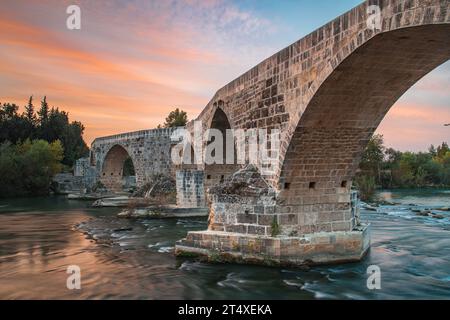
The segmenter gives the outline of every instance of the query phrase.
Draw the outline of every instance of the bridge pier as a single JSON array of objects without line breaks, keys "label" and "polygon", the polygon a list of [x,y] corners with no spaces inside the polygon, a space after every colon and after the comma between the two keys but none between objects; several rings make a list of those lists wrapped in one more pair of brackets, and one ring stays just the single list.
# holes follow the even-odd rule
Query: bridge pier
[{"label": "bridge pier", "polygon": [[292,211],[294,207],[281,204],[276,191],[267,184],[255,168],[250,166],[239,171],[220,185],[209,189],[210,206],[209,223],[208,231],[201,231],[189,232],[186,238],[178,242],[176,246],[176,256],[190,256],[195,255],[207,257],[209,261],[224,262],[253,263],[271,265],[279,265],[294,266],[359,261],[365,254],[370,246],[370,227],[359,222],[359,214],[355,198],[346,197],[348,201],[344,207],[348,208],[347,220],[334,224],[334,229],[323,228],[322,226],[332,226],[329,215],[312,212],[302,212]]},{"label": "bridge pier", "polygon": [[235,263],[258,264],[270,266],[297,266],[355,262],[359,261],[364,257],[370,246],[370,226],[362,224],[361,229],[347,232],[331,232],[311,234],[300,237],[274,237],[218,231],[203,231],[189,232],[187,238],[180,241],[176,246],[176,256],[202,256],[212,262],[230,262]]},{"label": "bridge pier", "polygon": [[205,207],[204,175],[204,171],[200,170],[192,169],[187,169],[183,170],[176,170],[176,182],[177,204],[178,206],[186,208],[200,208]]}]

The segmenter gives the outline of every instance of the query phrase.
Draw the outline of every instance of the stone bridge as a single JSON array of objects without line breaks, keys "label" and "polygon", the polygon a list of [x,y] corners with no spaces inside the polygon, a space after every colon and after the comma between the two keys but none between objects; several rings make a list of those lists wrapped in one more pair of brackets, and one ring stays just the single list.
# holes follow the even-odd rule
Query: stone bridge
[{"label": "stone bridge", "polygon": [[135,172],[137,187],[143,186],[154,174],[167,174],[174,175],[170,152],[171,140],[171,134],[176,129],[156,129],[152,130],[146,130],[98,138],[94,140],[91,146],[90,165],[95,167],[98,178],[109,190],[116,191],[121,191],[123,187],[123,170],[125,162],[129,157],[132,161]]},{"label": "stone bridge", "polygon": [[[192,232],[176,246],[176,254],[198,254],[232,261],[277,264],[294,264],[352,261],[361,259],[370,246],[369,227],[359,222],[356,200],[352,195],[352,181],[363,151],[372,135],[394,103],[413,85],[425,75],[450,58],[450,0],[376,0],[366,1],[265,60],[219,90],[198,117],[204,131],[210,128],[222,130],[262,128],[281,131],[281,148],[271,151],[278,159],[275,171],[268,175],[259,175],[250,168],[234,173],[243,165],[200,165],[194,168],[186,166],[175,169],[184,175],[201,176],[196,180],[206,190],[221,184],[228,185],[238,182],[240,186],[251,183],[267,185],[257,193],[248,192],[227,194],[234,188],[224,188],[226,195],[209,191],[210,221],[208,231]],[[142,146],[130,152],[140,151],[139,158],[151,150]],[[106,157],[109,147],[100,153],[99,164]],[[187,127],[192,133],[194,126],[191,122]],[[118,151],[115,157],[120,158],[123,151]],[[104,171],[105,182],[109,171]],[[151,154],[159,154],[160,148]]]},{"label": "stone bridge", "polygon": [[176,180],[177,194],[177,203],[180,207],[189,208],[205,207],[205,193],[203,171],[195,170],[188,166],[182,168],[173,164],[171,153],[174,146],[180,142],[174,135],[175,130],[182,128],[163,128],[131,132],[98,138],[93,141],[87,167],[84,171],[88,176],[94,171],[92,179],[88,179],[91,188],[98,180],[109,190],[115,192],[122,192],[127,182],[124,176],[124,166],[127,159],[132,161],[135,173],[136,187],[142,187],[158,174],[169,176]]}]

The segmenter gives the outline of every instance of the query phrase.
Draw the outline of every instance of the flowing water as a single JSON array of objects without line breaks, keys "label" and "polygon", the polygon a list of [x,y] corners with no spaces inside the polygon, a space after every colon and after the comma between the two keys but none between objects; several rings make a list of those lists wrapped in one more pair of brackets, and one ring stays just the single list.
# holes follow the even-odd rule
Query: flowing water
[{"label": "flowing water", "polygon": [[[381,206],[375,211],[362,210],[362,219],[372,224],[372,247],[366,258],[361,263],[316,267],[306,270],[238,265],[226,265],[208,264],[174,257],[173,250],[175,241],[185,236],[188,230],[201,230],[206,228],[206,219],[130,220],[116,219],[117,209],[93,209],[85,202],[67,200],[62,197],[4,200],[0,200],[0,298],[5,299],[420,299],[450,299],[450,211],[433,211],[441,215],[440,219],[418,216],[415,210],[428,208],[450,207],[450,190],[388,191],[379,194],[393,204]],[[81,270],[81,290],[69,290],[66,286],[68,265],[78,265]],[[372,264],[381,268],[381,290],[371,290],[367,288],[367,269]]]}]

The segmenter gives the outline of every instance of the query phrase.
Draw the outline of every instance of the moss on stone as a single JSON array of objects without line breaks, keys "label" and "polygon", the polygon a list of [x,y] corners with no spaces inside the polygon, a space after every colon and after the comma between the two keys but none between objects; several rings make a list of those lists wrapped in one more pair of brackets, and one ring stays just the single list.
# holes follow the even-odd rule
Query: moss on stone
[{"label": "moss on stone", "polygon": [[232,249],[235,251],[239,251],[240,249],[240,247],[239,243],[234,241],[232,244]]},{"label": "moss on stone", "polygon": [[223,262],[220,253],[216,251],[212,251],[208,256],[208,261],[214,263],[219,263]]},{"label": "moss on stone", "polygon": [[201,254],[192,252],[184,251],[178,251],[176,254],[177,257],[184,258],[197,258],[201,257]]},{"label": "moss on stone", "polygon": [[271,226],[271,236],[273,237],[277,237],[280,233],[280,227],[277,220],[277,216],[274,216]]},{"label": "moss on stone", "polygon": [[267,256],[264,256],[263,259],[263,264],[270,267],[278,266],[280,265],[279,262]]},{"label": "moss on stone", "polygon": [[149,216],[153,218],[158,218],[162,217],[162,214],[163,213],[154,211],[150,213]]}]

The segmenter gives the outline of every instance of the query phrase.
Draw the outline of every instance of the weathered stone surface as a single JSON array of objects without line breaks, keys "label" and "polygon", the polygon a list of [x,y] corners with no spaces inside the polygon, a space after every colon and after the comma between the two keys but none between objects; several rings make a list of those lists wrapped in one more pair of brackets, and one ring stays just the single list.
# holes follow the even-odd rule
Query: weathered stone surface
[{"label": "weathered stone surface", "polygon": [[84,186],[82,178],[78,176],[74,176],[73,174],[69,173],[61,173],[54,176],[52,180],[52,191],[58,194],[68,194],[76,192],[81,192]]},{"label": "weathered stone surface", "polygon": [[200,170],[186,169],[176,171],[176,184],[177,204],[182,207],[205,207],[204,171]]},{"label": "weathered stone surface", "polygon": [[256,167],[252,165],[249,165],[244,168],[236,172],[225,180],[220,184],[209,189],[209,194],[224,198],[227,196],[231,197],[235,196],[242,197],[240,196],[249,197],[260,197],[275,194],[271,188],[263,178]]},{"label": "weathered stone surface", "polygon": [[102,198],[95,201],[92,205],[94,207],[126,207],[129,205],[130,201],[130,197],[128,196],[115,196],[117,197]]},{"label": "weathered stone surface", "polygon": [[271,230],[268,226],[272,225],[274,219],[279,219],[275,215],[275,192],[262,177],[254,166],[249,165],[226,178],[221,184],[209,189],[210,205],[209,230],[223,230],[227,232],[236,233],[264,235],[268,235]]}]

